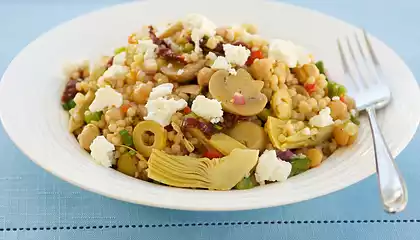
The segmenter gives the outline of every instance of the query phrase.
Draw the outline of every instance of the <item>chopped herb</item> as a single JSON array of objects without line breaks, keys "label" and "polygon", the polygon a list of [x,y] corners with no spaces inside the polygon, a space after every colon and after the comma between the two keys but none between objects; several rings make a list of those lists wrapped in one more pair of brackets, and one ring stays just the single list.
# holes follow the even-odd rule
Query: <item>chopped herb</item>
[{"label": "chopped herb", "polygon": [[325,70],[323,61],[319,61],[315,63],[316,66],[321,74],[325,74]]},{"label": "chopped herb", "polygon": [[87,124],[91,123],[93,121],[100,121],[103,113],[101,112],[103,111],[100,111],[96,112],[90,113],[84,116],[84,119]]},{"label": "chopped herb", "polygon": [[122,130],[118,133],[121,135],[122,139],[124,145],[128,146],[132,146],[133,144],[133,140],[132,136],[128,133],[128,131],[124,129],[125,130]]},{"label": "chopped herb", "polygon": [[290,177],[301,173],[304,172],[309,169],[310,165],[310,160],[304,155],[297,155],[297,156],[291,159],[290,162],[292,165],[292,169],[290,175]]},{"label": "chopped herb", "polygon": [[67,102],[62,104],[62,107],[66,110],[68,111],[76,106],[76,104],[72,98],[71,100],[70,100]]},{"label": "chopped herb", "polygon": [[136,155],[136,152],[132,150],[131,149],[128,153],[132,156]]}]

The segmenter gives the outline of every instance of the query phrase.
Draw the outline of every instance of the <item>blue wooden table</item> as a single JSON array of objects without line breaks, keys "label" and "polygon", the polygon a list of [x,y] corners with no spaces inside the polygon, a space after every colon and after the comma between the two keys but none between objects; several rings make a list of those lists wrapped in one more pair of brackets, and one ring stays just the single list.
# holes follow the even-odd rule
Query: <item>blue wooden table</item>
[{"label": "blue wooden table", "polygon": [[[234,212],[215,212],[211,213],[165,210],[135,205],[109,199],[80,189],[58,179],[36,166],[15,147],[0,126],[0,239],[75,239],[79,240],[96,239],[100,240],[129,239],[281,239],[289,240],[296,239],[420,239],[420,179],[419,175],[420,159],[418,152],[420,145],[420,134],[417,134],[411,143],[396,160],[406,178],[409,191],[409,204],[405,212],[397,215],[387,215],[382,210],[378,194],[375,176],[346,189],[317,199],[282,207],[252,211]],[[319,10],[365,28],[393,48],[406,62],[420,80],[420,32],[417,27],[420,20],[420,2],[407,0],[394,1],[386,0],[288,0],[287,2]],[[23,47],[43,32],[60,23],[87,12],[125,1],[118,0],[0,0],[0,74],[4,71],[11,60]]]}]

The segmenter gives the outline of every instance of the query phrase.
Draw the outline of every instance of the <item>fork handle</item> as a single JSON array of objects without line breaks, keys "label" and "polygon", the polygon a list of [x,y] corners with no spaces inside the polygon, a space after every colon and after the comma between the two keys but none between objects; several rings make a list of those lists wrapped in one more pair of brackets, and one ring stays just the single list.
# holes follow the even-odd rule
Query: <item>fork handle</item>
[{"label": "fork handle", "polygon": [[408,198],[406,186],[404,181],[398,169],[386,143],[376,120],[375,107],[368,107],[366,110],[368,114],[373,137],[376,166],[381,196],[385,211],[389,213],[394,213],[402,211],[406,206]]}]

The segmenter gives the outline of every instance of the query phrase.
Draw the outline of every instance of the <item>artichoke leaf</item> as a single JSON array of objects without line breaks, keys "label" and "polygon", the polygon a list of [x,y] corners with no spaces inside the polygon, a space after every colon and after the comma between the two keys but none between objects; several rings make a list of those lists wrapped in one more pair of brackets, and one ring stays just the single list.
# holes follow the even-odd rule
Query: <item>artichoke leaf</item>
[{"label": "artichoke leaf", "polygon": [[149,159],[148,177],[156,181],[172,186],[178,187],[199,188],[219,190],[227,190],[231,189],[248,174],[258,161],[258,150],[239,149],[235,148],[229,155],[222,158],[209,159],[207,158],[195,158],[187,156],[176,156],[167,154],[160,150],[154,149]]},{"label": "artichoke leaf", "polygon": [[[327,140],[331,137],[334,126],[332,125],[320,128],[317,128],[317,132],[313,134],[306,135],[301,130],[292,135],[284,138],[279,138],[279,136],[283,134],[285,126],[288,121],[291,121],[293,125],[298,120],[284,120],[278,119],[270,116],[267,121],[265,125],[265,129],[269,136],[270,140],[274,146],[279,149],[293,149],[305,147],[310,147],[318,145]],[[304,127],[310,127],[306,122]]]}]

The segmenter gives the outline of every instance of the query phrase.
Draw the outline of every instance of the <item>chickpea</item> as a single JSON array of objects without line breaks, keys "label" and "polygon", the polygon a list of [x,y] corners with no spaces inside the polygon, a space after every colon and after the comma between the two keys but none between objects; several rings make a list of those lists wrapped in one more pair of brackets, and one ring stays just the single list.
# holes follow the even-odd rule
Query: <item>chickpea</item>
[{"label": "chickpea", "polygon": [[209,83],[210,79],[214,72],[213,70],[207,67],[205,67],[200,70],[197,75],[197,81],[199,86],[202,87],[207,86]]},{"label": "chickpea", "polygon": [[123,113],[119,108],[111,108],[105,112],[105,118],[106,122],[108,122],[120,120],[124,118]]},{"label": "chickpea", "polygon": [[266,58],[264,59],[259,59],[255,60],[253,64],[250,66],[249,71],[254,78],[258,80],[269,81],[272,75],[274,60]]},{"label": "chickpea", "polygon": [[134,89],[132,94],[131,96],[132,100],[138,104],[144,104],[147,102],[149,95],[152,90],[153,86],[153,83],[149,82],[151,83],[147,82],[149,83],[137,85]]},{"label": "chickpea", "polygon": [[348,118],[349,117],[347,109],[347,105],[340,101],[331,101],[328,106],[331,110],[331,116],[334,120],[339,119],[344,120]]},{"label": "chickpea", "polygon": [[90,150],[90,146],[94,139],[98,136],[99,136],[100,132],[98,127],[92,124],[89,124],[85,126],[82,131],[78,136],[77,138],[79,142],[80,146],[87,150]]},{"label": "chickpea", "polygon": [[318,69],[315,64],[305,64],[303,67],[303,68],[307,74],[309,78],[310,77],[315,77],[315,78],[319,76],[320,73]]},{"label": "chickpea", "polygon": [[354,109],[356,108],[356,104],[354,99],[348,96],[344,96],[344,102],[347,106],[347,109]]},{"label": "chickpea", "polygon": [[308,150],[306,154],[310,161],[311,161],[310,166],[312,168],[319,166],[321,164],[323,157],[323,152],[316,148],[312,148]]},{"label": "chickpea", "polygon": [[[357,137],[358,133],[357,127],[355,128],[348,125],[353,123],[346,123],[348,124],[343,124],[335,126],[333,131],[333,135],[334,139],[338,145],[343,146],[345,146],[353,144]],[[349,128],[351,128],[351,132],[350,130]]]}]

